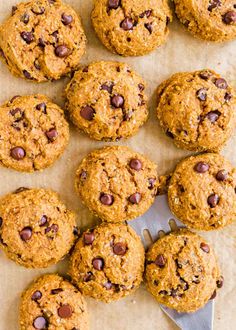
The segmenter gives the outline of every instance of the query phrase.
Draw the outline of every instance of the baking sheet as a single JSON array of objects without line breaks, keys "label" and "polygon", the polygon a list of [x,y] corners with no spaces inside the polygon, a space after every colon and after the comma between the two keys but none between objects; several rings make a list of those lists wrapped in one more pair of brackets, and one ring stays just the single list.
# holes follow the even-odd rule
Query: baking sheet
[{"label": "baking sheet", "polygon": [[[222,74],[236,87],[236,41],[223,44],[213,44],[197,40],[187,33],[176,19],[170,26],[171,31],[167,44],[147,56],[136,58],[123,58],[112,54],[104,48],[97,38],[91,26],[90,15],[92,8],[92,0],[64,0],[69,4],[73,6],[81,15],[89,43],[86,54],[83,58],[82,63],[88,63],[95,60],[115,60],[127,62],[131,65],[147,80],[149,85],[148,92],[150,99],[150,119],[136,136],[119,144],[128,145],[134,149],[145,154],[158,164],[160,174],[164,174],[173,169],[178,160],[189,154],[185,151],[178,150],[172,143],[161,131],[155,116],[155,90],[158,84],[172,74],[178,71],[189,71],[204,68],[212,68]],[[12,191],[21,186],[36,187],[49,187],[59,192],[66,204],[78,214],[78,224],[83,228],[90,226],[96,221],[78,199],[74,190],[74,177],[77,166],[83,157],[94,148],[100,147],[106,143],[93,141],[77,130],[71,124],[71,138],[69,146],[60,160],[52,167],[40,173],[30,174],[23,174],[0,167],[0,195]],[[162,312],[152,296],[142,286],[136,293],[120,301],[107,305],[87,298],[90,312],[91,330],[171,330],[178,329],[173,324]],[[236,223],[218,232],[203,233],[214,247],[219,256],[221,268],[225,278],[224,288],[220,291],[216,299],[215,330],[232,330],[236,328],[236,315],[235,311],[236,301]],[[18,330],[18,305],[20,293],[32,280],[35,276],[45,273],[57,271],[63,274],[66,270],[66,260],[51,268],[44,270],[27,270],[6,259],[0,251],[0,330]],[[52,83],[34,84],[12,76],[4,65],[0,63],[0,103],[18,94],[44,93],[53,99],[59,105],[63,106],[63,91],[68,79]],[[224,149],[223,153],[236,167],[236,134]],[[0,0],[0,23],[11,11],[11,7],[16,4],[14,0]]]}]

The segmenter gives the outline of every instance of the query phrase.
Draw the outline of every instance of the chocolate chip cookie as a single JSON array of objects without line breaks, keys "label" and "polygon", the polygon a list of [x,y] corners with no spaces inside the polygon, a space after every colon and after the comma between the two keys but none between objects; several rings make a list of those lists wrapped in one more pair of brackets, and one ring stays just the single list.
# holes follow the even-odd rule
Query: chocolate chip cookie
[{"label": "chocolate chip cookie", "polygon": [[71,258],[70,270],[70,274],[74,283],[76,284],[83,294],[105,302],[109,302],[117,300],[130,294],[138,288],[141,282],[144,268],[144,250],[140,238],[129,226],[122,224],[103,224],[95,228],[84,233],[76,245]]},{"label": "chocolate chip cookie", "polygon": [[234,0],[202,0],[198,1],[190,0],[174,0],[176,13],[180,20],[194,36],[210,41],[221,42],[232,39],[236,38],[236,4]]},{"label": "chocolate chip cookie", "polygon": [[17,4],[13,9],[12,16],[5,21],[0,27],[0,58],[7,64],[9,69],[14,75],[38,82],[58,79],[63,76],[76,69],[79,65],[80,60],[85,51],[86,39],[81,23],[80,19],[75,11],[68,5],[61,2],[61,0],[37,0]]},{"label": "chocolate chip cookie", "polygon": [[235,92],[225,79],[218,74],[211,70],[200,70],[202,71],[177,73],[161,84],[158,88],[157,92],[158,98],[157,115],[164,132],[171,138],[178,147],[189,150],[196,151],[219,151],[231,135],[236,125],[236,96]]},{"label": "chocolate chip cookie", "polygon": [[31,172],[43,169],[53,164],[63,153],[69,141],[69,125],[65,119],[63,110],[58,106],[50,101],[50,99],[42,95],[32,95],[28,96],[15,96],[9,101],[0,106],[0,162],[3,166],[11,168],[18,171]]},{"label": "chocolate chip cookie", "polygon": [[94,213],[103,220],[109,222],[120,222],[133,219],[141,215],[147,211],[154,201],[158,185],[157,166],[142,155],[124,146],[112,146],[96,150],[92,152],[83,160],[78,169],[76,175],[76,188],[79,195],[86,206]]},{"label": "chocolate chip cookie", "polygon": [[66,89],[67,105],[72,121],[92,138],[99,140],[116,140],[134,135],[147,119],[148,115],[147,99],[145,92],[146,84],[143,79],[126,64],[115,62],[96,62],[76,72],[73,78]]},{"label": "chocolate chip cookie", "polygon": [[200,230],[211,230],[221,228],[229,224],[236,219],[236,170],[228,161],[218,154],[208,153],[190,157],[180,162],[177,166],[173,174],[169,184],[168,195],[170,209],[183,223],[192,228]]},{"label": "chocolate chip cookie", "polygon": [[72,284],[55,274],[48,275],[45,275],[38,278],[23,292],[20,304],[20,313],[19,322],[20,330],[34,330],[36,329],[41,330],[46,329],[69,330],[88,330],[89,328],[87,306],[85,300],[81,294]]},{"label": "chocolate chip cookie", "polygon": [[173,232],[159,239],[149,250],[146,257],[146,270],[145,274],[148,290],[156,299],[160,303],[168,307],[176,310],[180,312],[193,312],[201,308],[207,303],[209,299],[216,297],[216,289],[222,287],[223,283],[223,277],[219,276],[219,271],[216,258],[212,248],[204,239],[196,234],[185,229]]},{"label": "chocolate chip cookie", "polygon": [[69,211],[59,198],[58,194],[50,190],[40,189],[34,189],[20,188],[13,193],[3,196],[0,200],[0,246],[10,259],[23,266],[30,268],[45,268],[50,265],[55,264],[67,254],[73,245],[76,237],[75,222],[75,215]]},{"label": "chocolate chip cookie", "polygon": [[94,7],[92,14],[92,22],[96,33],[103,44],[111,51],[120,55],[127,56],[138,56],[146,54],[152,51],[161,45],[166,42],[167,36],[169,32],[168,25],[172,19],[172,14],[167,0],[147,0],[143,1],[129,0],[95,0]]}]

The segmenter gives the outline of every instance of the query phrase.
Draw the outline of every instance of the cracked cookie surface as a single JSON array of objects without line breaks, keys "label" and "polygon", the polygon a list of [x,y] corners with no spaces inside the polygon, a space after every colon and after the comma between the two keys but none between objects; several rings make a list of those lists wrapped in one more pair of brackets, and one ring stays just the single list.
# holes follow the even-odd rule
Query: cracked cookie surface
[{"label": "cracked cookie surface", "polygon": [[229,224],[236,219],[236,170],[223,156],[213,153],[207,153],[190,157],[180,162],[177,166],[170,180],[168,191],[168,199],[171,210],[184,224],[192,228],[200,230],[212,230],[221,228]]},{"label": "cracked cookie surface", "polygon": [[73,78],[66,89],[67,101],[67,109],[74,124],[87,133],[92,139],[109,141],[122,139],[134,135],[147,119],[148,115],[147,98],[145,92],[146,84],[143,79],[126,64],[115,62],[96,62],[76,72]]},{"label": "cracked cookie surface", "polygon": [[3,166],[11,168],[18,171],[31,172],[43,169],[53,164],[63,153],[69,141],[69,125],[65,119],[63,110],[58,106],[50,101],[50,99],[42,95],[33,95],[29,96],[15,96],[9,101],[0,106],[0,162]]},{"label": "cracked cookie surface", "polygon": [[40,189],[33,189],[21,188],[12,193],[1,197],[0,202],[0,246],[9,258],[15,262],[25,267],[32,268],[45,268],[60,261],[70,250],[74,243],[76,238],[74,232],[76,223],[74,213],[70,212],[60,200],[58,194],[50,190]]},{"label": "cracked cookie surface", "polygon": [[157,94],[158,98],[157,115],[164,132],[171,138],[178,147],[193,151],[219,151],[230,137],[236,125],[236,96],[235,92],[225,79],[218,74],[211,70],[200,70],[202,71],[177,73],[164,82],[158,87]]},{"label": "cracked cookie surface", "polygon": [[110,147],[105,147],[94,151],[84,158],[77,171],[76,176],[76,189],[84,204],[94,213],[103,220],[109,222],[120,222],[133,219],[141,215],[147,211],[154,201],[159,182],[157,174],[157,166],[151,161],[142,155],[124,146],[114,146]]},{"label": "cracked cookie surface", "polygon": [[222,286],[222,277],[219,276],[219,271],[216,258],[212,249],[205,240],[205,239],[185,229],[173,232],[161,238],[151,247],[146,256],[146,269],[145,273],[147,288],[150,293],[156,298],[158,302],[168,307],[176,310],[180,312],[193,312],[203,307],[215,293],[217,288]]},{"label": "cracked cookie surface", "polygon": [[174,0],[175,6],[175,10],[177,15],[180,20],[193,35],[202,39],[210,41],[221,42],[232,39],[236,38],[236,5],[235,0],[200,0],[196,1],[192,0]]},{"label": "cracked cookie surface", "polygon": [[12,16],[3,23],[0,27],[0,58],[7,64],[9,69],[14,75],[38,82],[58,79],[63,76],[78,68],[80,60],[85,51],[86,39],[81,23],[80,19],[75,11],[68,5],[64,4],[59,0],[38,0],[17,4],[17,6],[13,7]]},{"label": "cracked cookie surface", "polygon": [[168,25],[171,20],[172,22],[172,14],[167,0],[149,0],[145,1],[125,0],[95,0],[94,7],[92,14],[92,21],[95,31],[102,42],[109,50],[120,55],[127,56],[137,56],[144,55],[152,51],[161,45],[166,41],[169,32]]},{"label": "cracked cookie surface", "polygon": [[74,283],[76,284],[83,294],[105,302],[109,302],[117,300],[130,294],[138,288],[141,282],[144,268],[144,249],[140,239],[133,229],[126,225],[122,224],[103,224],[84,233],[77,243],[71,256],[70,269],[70,274]]},{"label": "cracked cookie surface", "polygon": [[50,329],[63,330],[88,330],[89,326],[87,306],[85,300],[79,291],[70,283],[61,277],[55,274],[51,274],[47,275],[44,275],[36,279],[22,294],[20,304],[20,311],[19,322],[20,330]]}]

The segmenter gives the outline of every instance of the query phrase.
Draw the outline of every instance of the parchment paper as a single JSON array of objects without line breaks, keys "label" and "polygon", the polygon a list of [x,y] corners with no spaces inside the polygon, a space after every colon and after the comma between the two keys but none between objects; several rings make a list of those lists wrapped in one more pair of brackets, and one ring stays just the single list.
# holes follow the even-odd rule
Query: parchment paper
[{"label": "parchment paper", "polygon": [[[90,14],[92,7],[92,0],[65,0],[81,14],[87,37],[89,42],[86,54],[81,62],[86,63],[96,60],[116,60],[130,63],[146,79],[149,85],[148,92],[150,99],[150,119],[134,138],[119,143],[129,146],[138,151],[144,153],[159,165],[159,173],[163,174],[173,169],[176,163],[189,153],[177,149],[172,143],[161,131],[155,115],[155,91],[158,84],[172,74],[178,71],[188,71],[210,67],[222,74],[236,87],[236,41],[223,44],[212,44],[195,39],[184,29],[176,19],[170,26],[170,35],[166,45],[147,56],[136,58],[123,58],[112,54],[104,48],[96,37],[91,25]],[[69,146],[63,156],[55,165],[41,173],[29,174],[24,174],[0,167],[0,195],[14,190],[19,186],[38,187],[49,187],[59,192],[62,198],[70,208],[77,212],[79,226],[84,228],[93,224],[95,220],[79,200],[74,190],[74,177],[76,168],[83,157],[90,151],[105,144],[90,139],[71,125],[71,138]],[[162,312],[152,296],[142,286],[136,293],[118,302],[107,305],[87,298],[90,312],[91,330],[171,330],[177,329],[172,322]],[[236,223],[222,230],[203,234],[211,242],[219,256],[220,263],[225,279],[225,286],[219,293],[216,300],[215,330],[236,330],[236,282]],[[44,270],[27,270],[9,261],[0,251],[0,330],[18,330],[18,305],[20,293],[32,280],[35,276],[45,273],[57,271],[62,274],[66,272],[66,260],[51,268]],[[35,84],[12,76],[4,65],[0,63],[0,104],[17,94],[45,93],[63,107],[63,91],[68,79],[53,83]],[[236,139],[236,134],[224,149],[223,153],[236,167],[236,155],[235,151]],[[15,4],[15,0],[0,0],[0,23],[11,11],[11,7]]]}]

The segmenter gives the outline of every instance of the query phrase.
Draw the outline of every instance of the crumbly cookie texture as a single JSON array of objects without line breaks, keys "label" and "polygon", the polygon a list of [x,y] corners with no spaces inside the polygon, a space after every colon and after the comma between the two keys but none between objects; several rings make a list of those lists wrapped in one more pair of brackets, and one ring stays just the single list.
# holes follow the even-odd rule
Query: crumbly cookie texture
[{"label": "crumbly cookie texture", "polygon": [[42,95],[33,95],[29,96],[15,96],[9,101],[0,106],[0,162],[3,166],[11,168],[18,171],[31,172],[43,169],[53,164],[63,153],[69,141],[69,125],[65,119],[63,110],[58,106],[50,101],[50,99]]},{"label": "crumbly cookie texture", "polygon": [[85,51],[86,43],[86,38],[81,23],[80,19],[75,11],[68,5],[63,3],[59,0],[38,0],[21,3],[13,7],[12,16],[5,21],[0,27],[0,58],[7,64],[9,69],[14,75],[38,82],[58,79],[63,76],[78,68],[80,60]]},{"label": "crumbly cookie texture", "polygon": [[168,198],[171,211],[184,223],[189,227],[200,230],[211,230],[221,228],[229,224],[236,219],[236,170],[228,161],[218,154],[212,153],[206,153],[196,156],[190,157],[180,162],[177,166],[171,178],[168,191]]},{"label": "crumbly cookie texture", "polygon": [[120,222],[133,219],[141,215],[147,211],[154,201],[157,189],[159,183],[157,173],[157,166],[142,155],[124,146],[112,146],[96,150],[92,152],[83,160],[78,169],[76,175],[76,189],[84,204],[94,213],[103,220],[109,222]]},{"label": "crumbly cookie texture", "polygon": [[145,93],[146,84],[143,79],[126,64],[117,62],[105,62],[104,61],[94,63],[76,72],[73,78],[66,89],[67,103],[67,108],[74,124],[87,133],[92,139],[109,141],[126,138],[135,134],[148,118],[148,114],[147,97]]},{"label": "crumbly cookie texture", "polygon": [[55,274],[48,274],[50,275],[45,275],[38,278],[23,292],[21,297],[19,322],[20,330],[34,330],[36,329],[41,330],[45,329],[68,330],[88,330],[89,326],[87,306],[85,300],[79,291],[70,283],[61,277]]},{"label": "crumbly cookie texture", "polygon": [[231,0],[202,0],[198,1],[192,0],[174,0],[176,14],[180,20],[191,33],[195,36],[202,39],[210,41],[221,42],[229,40],[236,38],[236,6],[235,1]]},{"label": "crumbly cookie texture", "polygon": [[236,96],[235,92],[225,79],[218,74],[211,70],[200,70],[202,71],[178,73],[174,75],[160,85],[157,91],[157,115],[164,132],[171,138],[178,147],[193,151],[219,151],[232,134],[236,124]]},{"label": "crumbly cookie texture", "polygon": [[172,21],[172,14],[167,0],[147,0],[143,1],[129,0],[94,0],[94,8],[91,16],[94,29],[102,43],[111,51],[120,55],[127,56],[138,56],[147,54],[166,42],[169,31],[168,26],[169,22]]},{"label": "crumbly cookie texture", "polygon": [[70,212],[60,200],[58,194],[50,190],[40,189],[35,189],[19,188],[13,193],[3,196],[0,200],[0,246],[9,258],[15,262],[25,267],[32,268],[45,268],[58,262],[69,252],[75,241],[76,237],[76,225],[74,213]]},{"label": "crumbly cookie texture", "polygon": [[70,274],[74,283],[76,284],[83,294],[108,303],[109,302],[125,297],[135,291],[139,286],[141,282],[144,268],[144,250],[139,236],[135,233],[131,227],[123,224],[103,224],[95,228],[84,233],[77,243],[71,257],[70,268]]},{"label": "crumbly cookie texture", "polygon": [[203,307],[208,301],[216,295],[216,289],[222,287],[223,283],[223,277],[219,276],[219,271],[216,258],[212,248],[204,239],[196,234],[185,229],[174,232],[161,238],[151,247],[146,256],[146,269],[145,273],[147,288],[150,293],[156,298],[158,302],[172,309],[182,312],[193,312]]}]

